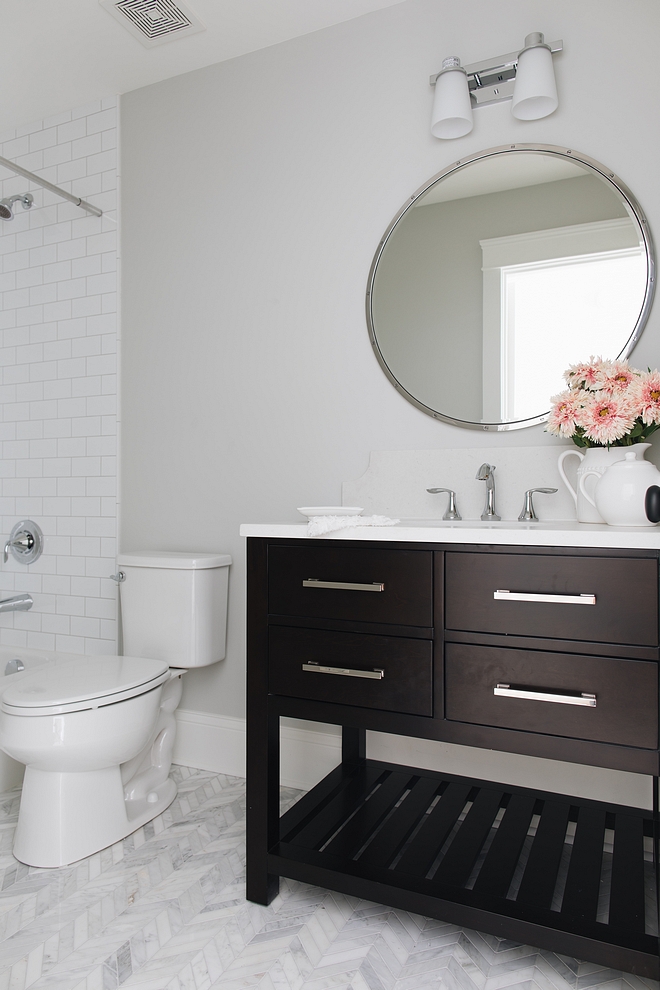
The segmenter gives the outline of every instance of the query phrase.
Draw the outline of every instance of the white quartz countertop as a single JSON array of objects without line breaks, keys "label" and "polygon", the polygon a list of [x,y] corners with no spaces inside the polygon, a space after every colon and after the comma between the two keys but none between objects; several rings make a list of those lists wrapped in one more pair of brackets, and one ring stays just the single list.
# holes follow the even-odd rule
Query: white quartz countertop
[{"label": "white quartz countertop", "polygon": [[[439,519],[402,519],[397,525],[384,527],[350,526],[314,539],[320,540],[353,540],[383,542],[419,542],[423,543],[464,544],[633,549],[660,549],[660,526],[638,527],[618,527],[563,521],[524,523],[508,520],[490,523],[478,521],[445,522]],[[285,524],[245,523],[240,526],[240,535],[246,537],[297,539],[307,539],[307,523],[283,523]]]}]

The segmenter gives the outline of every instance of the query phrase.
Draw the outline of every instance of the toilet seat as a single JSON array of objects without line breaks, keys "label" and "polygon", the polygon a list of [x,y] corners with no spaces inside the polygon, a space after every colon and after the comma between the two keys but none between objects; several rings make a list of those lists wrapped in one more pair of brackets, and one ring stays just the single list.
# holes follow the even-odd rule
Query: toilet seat
[{"label": "toilet seat", "polygon": [[32,674],[22,677],[18,683],[8,685],[2,695],[2,713],[21,716],[44,716],[84,711],[118,703],[153,690],[170,678],[169,666],[161,660],[132,657],[101,656],[97,657],[78,657],[49,663]]}]

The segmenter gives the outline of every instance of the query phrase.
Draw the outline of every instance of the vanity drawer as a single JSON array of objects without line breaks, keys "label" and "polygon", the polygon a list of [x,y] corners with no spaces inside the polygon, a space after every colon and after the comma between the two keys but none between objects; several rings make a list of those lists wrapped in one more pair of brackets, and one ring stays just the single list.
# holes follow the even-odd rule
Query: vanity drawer
[{"label": "vanity drawer", "polygon": [[[658,646],[658,592],[657,561],[653,559],[547,555],[448,553],[446,557],[446,627],[455,630],[648,646]],[[506,596],[494,597],[498,591],[529,595],[532,600],[517,600]],[[556,601],[556,596],[568,596],[569,602]]]},{"label": "vanity drawer", "polygon": [[[536,651],[516,650],[448,643],[445,655],[446,687],[446,717],[451,720],[654,749],[658,743],[658,667],[656,663]],[[515,692],[546,693],[551,700],[533,699],[517,696]],[[579,697],[583,694],[594,695],[594,699]],[[570,703],[579,700],[584,704]]]},{"label": "vanity drawer", "polygon": [[428,551],[408,551],[365,548],[270,546],[268,559],[269,581],[269,613],[274,614],[432,627],[433,623],[432,574],[432,553]]},{"label": "vanity drawer", "polygon": [[[270,631],[269,691],[275,694],[432,717],[433,694],[432,641],[278,626],[271,626]],[[331,671],[320,671],[321,667],[331,668]]]}]

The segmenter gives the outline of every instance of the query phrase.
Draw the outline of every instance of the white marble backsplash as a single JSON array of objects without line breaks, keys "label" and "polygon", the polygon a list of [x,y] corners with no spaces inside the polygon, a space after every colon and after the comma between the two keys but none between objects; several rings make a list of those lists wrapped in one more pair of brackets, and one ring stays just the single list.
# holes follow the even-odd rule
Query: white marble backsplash
[{"label": "white marble backsplash", "polygon": [[[575,504],[557,469],[558,456],[566,449],[577,449],[572,444],[551,446],[460,448],[449,449],[371,452],[368,469],[359,479],[344,482],[342,488],[342,504],[362,506],[366,513],[376,513],[399,518],[440,519],[446,510],[448,497],[444,494],[429,495],[425,489],[435,487],[451,488],[456,491],[458,510],[464,519],[479,519],[484,507],[486,494],[486,484],[476,480],[477,470],[484,461],[495,465],[496,509],[502,519],[516,519],[522,509],[525,491],[530,488],[553,487],[558,489],[556,494],[534,496],[536,513],[541,520],[576,520]],[[579,458],[567,458],[566,469],[570,480],[574,483]]]}]

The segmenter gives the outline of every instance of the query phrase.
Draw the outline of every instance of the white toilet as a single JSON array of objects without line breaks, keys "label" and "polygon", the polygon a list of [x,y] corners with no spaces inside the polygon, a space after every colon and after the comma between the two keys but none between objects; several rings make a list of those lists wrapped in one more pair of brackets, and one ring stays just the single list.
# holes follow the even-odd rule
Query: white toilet
[{"label": "white toilet", "polygon": [[16,858],[31,866],[52,867],[75,862],[125,837],[163,811],[176,796],[176,784],[168,777],[176,729],[174,713],[181,696],[181,677],[187,668],[213,664],[225,656],[229,555],[147,552],[119,555],[118,564],[125,576],[120,594],[125,656],[84,657],[67,654],[41,654],[38,663],[27,663],[27,651],[17,651],[17,665],[26,653],[26,669],[1,679],[0,749],[26,766],[14,850]]}]

